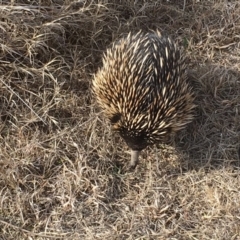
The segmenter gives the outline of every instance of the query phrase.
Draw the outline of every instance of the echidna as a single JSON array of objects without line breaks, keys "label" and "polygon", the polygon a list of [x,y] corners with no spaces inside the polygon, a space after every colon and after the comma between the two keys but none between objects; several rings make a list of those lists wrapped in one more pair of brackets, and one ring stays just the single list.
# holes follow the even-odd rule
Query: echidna
[{"label": "echidna", "polygon": [[194,97],[190,86],[186,77],[186,70],[184,58],[180,49],[169,37],[162,35],[159,31],[144,33],[141,31],[135,34],[131,33],[114,43],[106,52],[103,57],[103,65],[94,76],[93,83],[93,91],[107,118],[110,120],[113,130],[117,131],[131,149],[131,160],[130,167],[134,169],[137,164],[140,151],[148,146],[157,142],[164,142],[170,135],[183,128],[193,119]]}]

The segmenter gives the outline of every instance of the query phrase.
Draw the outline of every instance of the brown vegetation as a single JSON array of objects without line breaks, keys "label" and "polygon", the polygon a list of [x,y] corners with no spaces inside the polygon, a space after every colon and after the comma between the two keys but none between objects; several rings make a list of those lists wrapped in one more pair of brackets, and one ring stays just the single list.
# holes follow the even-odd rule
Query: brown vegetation
[{"label": "brown vegetation", "polygon": [[[94,0],[90,1],[50,0],[35,1],[21,0],[3,1],[0,6],[0,178],[0,239],[169,239],[225,239],[240,240],[240,175],[239,147],[240,119],[240,1],[211,0],[207,1],[163,1],[138,1],[126,0],[120,1]],[[196,101],[198,105],[196,120],[177,136],[173,144],[148,148],[142,152],[139,165],[134,173],[126,172],[124,167],[129,161],[128,148],[120,138],[112,133],[108,123],[101,114],[91,95],[90,87],[93,74],[101,64],[102,53],[111,42],[130,31],[157,28],[180,40],[186,49],[189,65],[189,76],[192,80],[197,97]]]}]

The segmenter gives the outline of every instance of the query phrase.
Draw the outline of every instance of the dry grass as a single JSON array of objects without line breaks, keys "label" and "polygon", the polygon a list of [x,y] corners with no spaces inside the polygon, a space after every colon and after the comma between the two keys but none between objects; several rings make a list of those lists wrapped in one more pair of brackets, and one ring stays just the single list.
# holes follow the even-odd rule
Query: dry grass
[{"label": "dry grass", "polygon": [[[50,0],[35,1],[20,0],[2,1],[0,7],[0,117],[0,239],[158,239],[179,240],[195,239],[240,240],[240,163],[239,159],[240,107],[240,5],[238,0],[232,1],[217,0],[203,1],[136,1],[126,0],[120,1],[94,0],[90,1]],[[181,41],[185,46],[189,61],[189,75],[192,80],[197,97],[196,101],[198,105],[196,120],[176,137],[175,144],[149,148],[142,152],[139,165],[135,172],[130,173],[123,170],[130,159],[127,147],[118,136],[112,134],[108,124],[91,98],[90,89],[92,75],[100,64],[102,51],[114,40],[132,30],[136,31],[140,29],[159,28]]]}]

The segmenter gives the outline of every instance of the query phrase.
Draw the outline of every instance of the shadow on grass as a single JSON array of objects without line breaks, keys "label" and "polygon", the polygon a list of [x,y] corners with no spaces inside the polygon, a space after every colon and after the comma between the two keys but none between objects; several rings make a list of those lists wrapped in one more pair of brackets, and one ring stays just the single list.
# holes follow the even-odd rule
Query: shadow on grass
[{"label": "shadow on grass", "polygon": [[197,106],[196,111],[196,118],[189,126],[176,137],[176,146],[186,152],[188,156],[186,159],[187,165],[190,169],[228,167],[226,166],[240,167],[239,154],[240,118],[239,114],[240,102],[240,72],[225,68],[221,66],[211,65],[201,67],[189,73],[189,78],[193,80],[194,89],[196,94],[196,102]]}]

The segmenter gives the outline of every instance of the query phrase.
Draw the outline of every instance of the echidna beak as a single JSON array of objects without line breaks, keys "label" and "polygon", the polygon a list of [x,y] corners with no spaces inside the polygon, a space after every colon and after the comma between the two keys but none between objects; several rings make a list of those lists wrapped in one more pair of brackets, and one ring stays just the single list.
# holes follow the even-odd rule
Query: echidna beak
[{"label": "echidna beak", "polygon": [[131,158],[130,167],[131,169],[135,169],[136,165],[137,166],[139,158],[140,151],[138,150],[131,150]]}]

